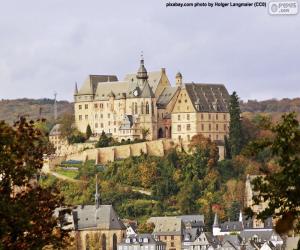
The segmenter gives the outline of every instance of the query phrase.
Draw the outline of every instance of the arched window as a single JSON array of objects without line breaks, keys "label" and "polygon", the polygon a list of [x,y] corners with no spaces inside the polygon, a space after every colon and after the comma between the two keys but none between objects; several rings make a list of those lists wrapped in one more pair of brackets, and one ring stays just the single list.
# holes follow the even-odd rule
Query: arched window
[{"label": "arched window", "polygon": [[132,103],[131,108],[131,113],[134,114],[134,103]]},{"label": "arched window", "polygon": [[117,237],[115,233],[113,236],[113,249],[111,250],[117,250]]},{"label": "arched window", "polygon": [[149,104],[150,103],[146,102],[146,114],[149,114]]},{"label": "arched window", "polygon": [[106,250],[106,238],[105,234],[102,234],[101,239],[101,244],[102,250]]},{"label": "arched window", "polygon": [[85,244],[86,248],[84,249],[89,250],[90,250],[90,241],[89,236],[90,235],[86,234],[85,239]]},{"label": "arched window", "polygon": [[142,101],[141,106],[141,114],[144,114],[144,103]]},{"label": "arched window", "polygon": [[136,102],[134,108],[134,113],[137,114],[138,112],[138,107]]}]

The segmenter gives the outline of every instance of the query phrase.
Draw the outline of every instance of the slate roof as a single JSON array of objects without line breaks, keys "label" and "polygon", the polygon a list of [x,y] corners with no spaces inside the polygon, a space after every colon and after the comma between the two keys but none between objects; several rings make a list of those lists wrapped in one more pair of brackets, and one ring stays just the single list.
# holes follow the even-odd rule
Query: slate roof
[{"label": "slate roof", "polygon": [[101,205],[96,209],[96,205],[87,205],[83,206],[77,206],[77,208],[72,211],[74,222],[74,226],[76,230],[80,230],[97,228],[98,229],[109,230],[113,229],[118,230],[125,230],[126,228],[122,222],[118,217],[118,216],[111,205]]},{"label": "slate roof", "polygon": [[227,221],[229,222],[225,222],[220,225],[221,229],[221,232],[232,232],[237,231],[235,232],[242,231],[243,229],[243,223],[238,221]]},{"label": "slate roof", "polygon": [[84,83],[81,87],[78,92],[79,95],[83,95],[88,94],[90,95],[95,93],[95,91],[98,85],[98,83],[108,82],[113,81],[111,82],[118,81],[118,80],[117,76],[113,75],[89,75],[87,79],[86,79]]},{"label": "slate roof", "polygon": [[240,233],[240,238],[241,236],[243,240],[248,241],[252,239],[255,235],[264,242],[267,241],[271,240],[271,236],[274,235],[276,235],[280,240],[281,238],[277,233],[272,230],[260,230],[254,229],[252,230],[245,230]]},{"label": "slate roof", "polygon": [[158,108],[165,108],[176,93],[178,89],[178,87],[174,87],[171,86],[167,87],[166,87],[158,98],[157,103]]},{"label": "slate roof", "polygon": [[154,98],[155,96],[148,82],[147,81],[144,85],[144,87],[141,92],[140,97],[145,98]]},{"label": "slate roof", "polygon": [[60,128],[61,124],[55,124],[51,130],[49,134],[51,136],[57,136],[61,135]]},{"label": "slate roof", "polygon": [[226,242],[230,242],[232,246],[233,245],[236,246],[240,246],[242,242],[242,238],[238,235],[224,235],[223,237],[222,235],[221,243],[222,241],[222,245]]},{"label": "slate roof", "polygon": [[[200,236],[191,244],[196,246],[199,245],[206,245],[207,243],[213,247],[213,248],[217,248],[220,243],[220,242],[217,237],[213,236],[214,235],[210,232],[202,232],[200,235]],[[202,239],[205,238],[206,240],[207,241],[200,240]]]},{"label": "slate roof", "polygon": [[230,97],[227,90],[223,84],[213,84],[191,83],[185,83],[185,88],[195,108],[199,112],[228,112],[229,104],[229,99]]}]

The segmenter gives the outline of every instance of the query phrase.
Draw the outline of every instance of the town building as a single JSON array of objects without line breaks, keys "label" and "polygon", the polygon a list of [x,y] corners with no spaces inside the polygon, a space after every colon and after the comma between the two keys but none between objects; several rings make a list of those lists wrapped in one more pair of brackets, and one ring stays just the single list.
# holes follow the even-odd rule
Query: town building
[{"label": "town building", "polygon": [[63,152],[64,146],[65,148],[68,144],[68,142],[66,138],[62,136],[61,137],[61,132],[60,130],[61,124],[55,124],[51,130],[49,134],[49,139],[50,143],[54,146],[56,154],[58,154],[59,155],[62,150]]},{"label": "town building", "polygon": [[[112,250],[117,250],[117,244],[121,242],[125,238],[126,232],[126,228],[111,205],[100,205],[100,197],[98,192],[97,179],[96,184],[95,205],[79,205],[72,210],[71,215],[65,215],[65,221],[71,223],[63,228],[71,230],[73,235],[75,239],[76,249],[81,250],[91,249]],[[56,209],[56,215],[59,214],[61,209]]]},{"label": "town building", "polygon": [[150,234],[138,234],[134,235],[127,235],[125,239],[122,242],[118,244],[118,250],[166,250],[166,245],[165,243],[154,238],[154,236]]},{"label": "town building", "polygon": [[94,134],[99,135],[103,131],[118,140],[130,140],[141,139],[147,135],[146,139],[151,140],[162,138],[171,138],[175,140],[180,140],[189,141],[195,134],[201,134],[215,141],[222,143],[224,140],[224,136],[228,134],[229,117],[228,108],[229,95],[224,85],[216,84],[184,83],[182,74],[178,73],[175,78],[175,86],[171,85],[164,68],[158,71],[148,73],[145,67],[143,58],[141,59],[139,68],[136,74],[129,74],[121,81],[114,75],[90,75],[79,89],[75,86],[74,100],[75,120],[76,126],[81,132],[85,132],[89,124]]}]

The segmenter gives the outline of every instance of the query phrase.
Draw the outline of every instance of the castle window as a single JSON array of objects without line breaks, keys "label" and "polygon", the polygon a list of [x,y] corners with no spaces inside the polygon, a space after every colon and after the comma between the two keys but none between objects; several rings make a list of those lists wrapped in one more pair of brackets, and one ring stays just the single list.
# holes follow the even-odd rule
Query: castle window
[{"label": "castle window", "polygon": [[108,113],[108,118],[110,118],[110,113]]},{"label": "castle window", "polygon": [[190,140],[190,135],[187,135],[187,138],[189,142]]},{"label": "castle window", "polygon": [[145,104],[141,103],[141,114],[144,114],[144,105]]},{"label": "castle window", "polygon": [[205,119],[204,118],[204,115],[202,113],[201,115],[201,120]]},{"label": "castle window", "polygon": [[88,109],[88,104],[85,104],[85,109]]},{"label": "castle window", "polygon": [[177,101],[180,103],[181,103],[181,100]]},{"label": "castle window", "polygon": [[190,120],[190,114],[187,114],[187,120]]},{"label": "castle window", "polygon": [[95,128],[98,128],[98,123],[95,123]]},{"label": "castle window", "polygon": [[181,125],[178,125],[177,127],[177,131],[181,131]]},{"label": "castle window", "polygon": [[82,115],[79,115],[79,120],[82,120]]},{"label": "castle window", "polygon": [[209,131],[211,131],[211,124],[209,124]]},{"label": "castle window", "polygon": [[146,114],[149,114],[149,104],[150,103],[146,102]]},{"label": "castle window", "polygon": [[110,120],[109,122],[108,120],[108,126],[112,125],[111,124]]},{"label": "castle window", "polygon": [[216,140],[220,139],[219,138],[218,133],[216,136]]},{"label": "castle window", "polygon": [[187,124],[186,129],[187,130],[189,130],[187,131],[191,130],[191,125],[189,124]]},{"label": "castle window", "polygon": [[216,131],[218,131],[219,127],[217,123],[216,126]]},{"label": "castle window", "polygon": [[201,124],[201,130],[204,131],[204,124]]},{"label": "castle window", "polygon": [[88,115],[85,115],[85,120],[88,120]]},{"label": "castle window", "polygon": [[114,121],[114,125],[116,125],[116,121]]},{"label": "castle window", "polygon": [[80,111],[82,109],[82,105],[81,105],[78,106]]},{"label": "castle window", "polygon": [[103,118],[103,114],[100,114],[100,117]]},{"label": "castle window", "polygon": [[116,133],[116,128],[114,128],[114,133]]},{"label": "castle window", "polygon": [[224,114],[223,117],[224,120],[226,120],[226,114]]},{"label": "castle window", "polygon": [[103,123],[101,123],[101,128],[103,128]]},{"label": "castle window", "polygon": [[216,120],[218,120],[218,114],[216,114]]},{"label": "castle window", "polygon": [[138,112],[137,102],[136,104],[135,102],[134,109],[134,113],[137,114]]},{"label": "castle window", "polygon": [[98,108],[98,104],[94,104],[94,108]]},{"label": "castle window", "polygon": [[211,118],[211,114],[209,114],[208,117],[209,121]]},{"label": "castle window", "polygon": [[224,125],[224,131],[228,130],[227,129],[227,125],[225,123]]},{"label": "castle window", "polygon": [[181,119],[180,115],[178,115],[178,121],[182,120]]}]

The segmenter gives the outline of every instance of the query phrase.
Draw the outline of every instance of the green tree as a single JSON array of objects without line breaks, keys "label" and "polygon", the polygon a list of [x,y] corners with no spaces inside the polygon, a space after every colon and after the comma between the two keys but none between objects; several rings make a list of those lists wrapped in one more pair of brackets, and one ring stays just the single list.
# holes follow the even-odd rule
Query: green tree
[{"label": "green tree", "polygon": [[141,130],[142,136],[142,140],[146,140],[146,139],[150,133],[150,129],[148,128],[142,128]]},{"label": "green tree", "polygon": [[97,142],[95,146],[96,148],[107,147],[109,146],[112,140],[112,138],[108,137],[104,131],[102,131],[101,135],[98,142]]},{"label": "green tree", "polygon": [[92,133],[92,131],[90,126],[88,123],[86,130],[86,139],[89,139],[91,137]]},{"label": "green tree", "polygon": [[243,137],[241,121],[241,112],[239,104],[239,98],[236,92],[233,92],[230,98],[229,112],[230,116],[229,136],[230,152],[232,157],[236,156],[237,155],[241,152],[243,145]]},{"label": "green tree", "polygon": [[45,188],[40,186],[35,180],[36,176],[43,165],[43,155],[47,149],[41,132],[35,128],[34,122],[27,123],[23,117],[12,127],[0,121],[0,171],[1,175],[0,190],[0,249],[40,249],[47,245],[51,245],[57,248],[63,245],[63,240],[67,238],[69,232],[59,228],[58,223],[63,221],[53,217],[53,213],[55,208],[63,206],[63,199],[59,196],[59,192],[54,188]]},{"label": "green tree", "polygon": [[[299,194],[300,190],[300,133],[299,122],[296,118],[296,113],[290,113],[283,116],[282,117],[281,121],[274,125],[270,125],[269,128],[273,135],[273,136],[266,137],[251,143],[249,152],[254,156],[267,148],[269,149],[274,160],[280,168],[276,172],[266,171],[264,175],[253,180],[254,190],[258,194],[254,196],[254,202],[258,204],[265,201],[268,202],[268,207],[256,216],[260,219],[265,219],[270,216],[279,218],[276,224],[276,230],[280,233],[284,233],[292,229],[299,230],[300,202]],[[253,213],[249,207],[247,211],[249,215],[253,215]]]}]

